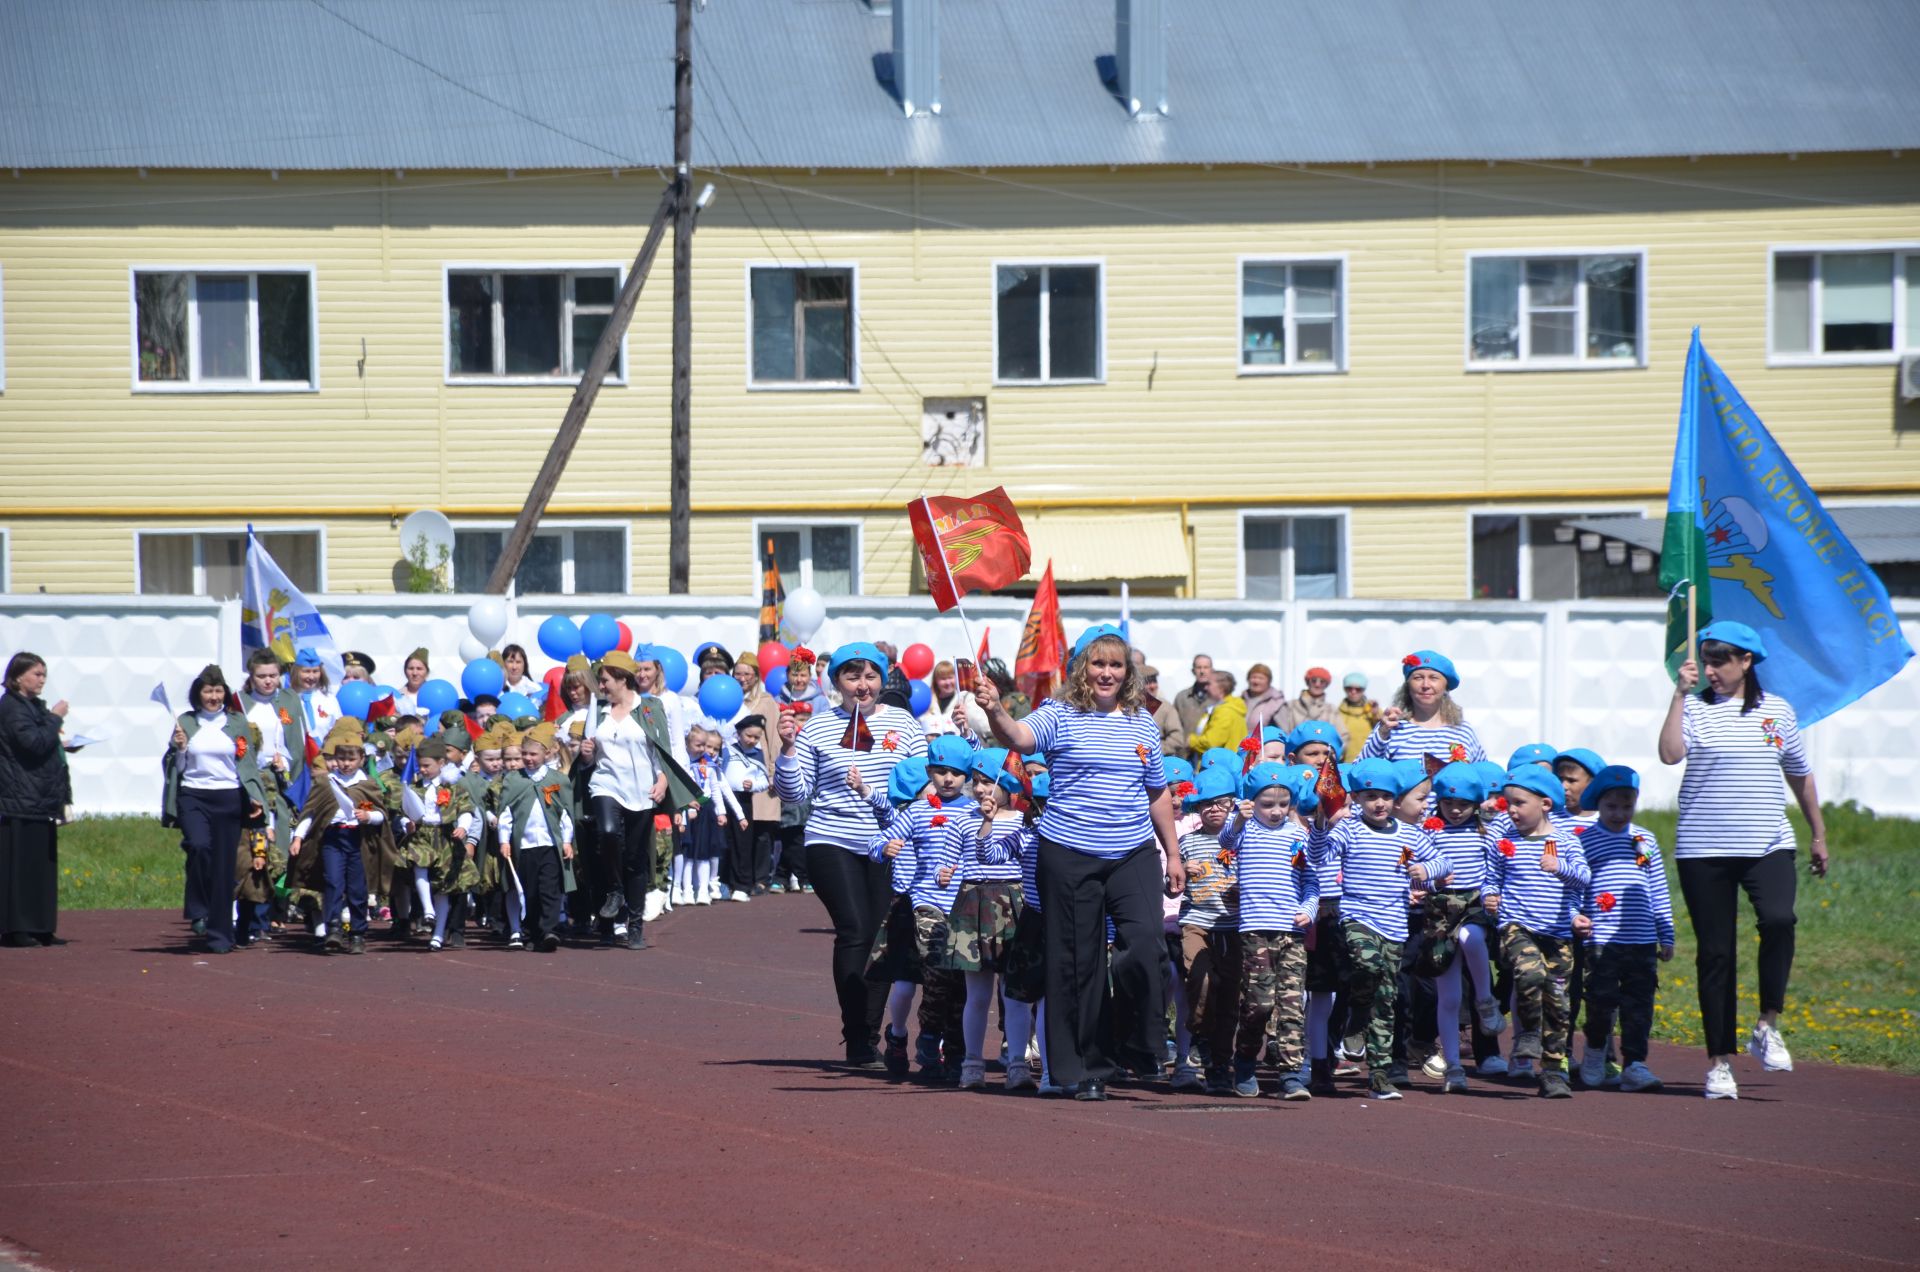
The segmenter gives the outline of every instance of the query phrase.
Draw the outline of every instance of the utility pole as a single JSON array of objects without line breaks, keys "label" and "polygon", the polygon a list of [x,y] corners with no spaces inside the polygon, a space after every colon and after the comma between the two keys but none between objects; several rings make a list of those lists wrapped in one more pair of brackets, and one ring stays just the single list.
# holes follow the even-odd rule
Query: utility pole
[{"label": "utility pole", "polygon": [[692,104],[692,0],[675,0],[675,103],[674,136],[675,180],[679,194],[674,213],[675,232],[672,308],[672,355],[670,481],[670,546],[668,591],[673,594],[687,594],[690,589],[690,505],[691,433],[690,429],[691,279],[694,202],[691,196]]}]

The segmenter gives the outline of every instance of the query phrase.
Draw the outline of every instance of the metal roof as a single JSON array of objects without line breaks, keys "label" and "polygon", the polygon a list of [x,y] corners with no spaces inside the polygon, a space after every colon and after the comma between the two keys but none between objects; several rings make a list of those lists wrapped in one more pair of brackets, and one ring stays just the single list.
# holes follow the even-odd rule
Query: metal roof
[{"label": "metal roof", "polygon": [[[743,168],[995,167],[1598,158],[1920,148],[1920,2],[1898,0],[1200,0],[1167,5],[1169,115],[1134,121],[1102,79],[1101,62],[1114,54],[1114,0],[946,0],[941,9],[942,115],[906,120],[881,77],[892,28],[859,0],[709,0],[695,18],[696,156],[700,165]],[[646,0],[0,0],[0,166],[28,168],[557,169],[667,164],[670,159],[672,4]]]},{"label": "metal roof", "polygon": [[[1827,508],[1832,521],[1868,565],[1878,565],[1920,562],[1920,506],[1844,506]],[[1615,516],[1570,520],[1568,524],[1580,530],[1587,530],[1660,555],[1663,543],[1664,517]]]}]

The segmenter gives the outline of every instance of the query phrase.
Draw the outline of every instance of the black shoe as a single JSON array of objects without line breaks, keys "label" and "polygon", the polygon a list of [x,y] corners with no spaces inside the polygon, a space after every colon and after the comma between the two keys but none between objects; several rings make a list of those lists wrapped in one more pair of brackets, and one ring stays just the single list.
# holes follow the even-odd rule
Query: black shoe
[{"label": "black shoe", "polygon": [[329,952],[340,952],[345,950],[347,946],[347,937],[338,930],[333,928],[322,941],[323,949]]},{"label": "black shoe", "polygon": [[540,952],[549,953],[554,952],[559,948],[560,942],[559,937],[551,933],[546,933],[539,938],[537,945]]},{"label": "black shoe", "polygon": [[1395,1088],[1403,1090],[1411,1089],[1412,1085],[1407,1068],[1404,1064],[1392,1063],[1387,1070],[1387,1079]]},{"label": "black shoe", "polygon": [[1106,1084],[1097,1080],[1089,1080],[1077,1085],[1074,1090],[1073,1094],[1075,1101],[1092,1102],[1102,1102],[1108,1098]]},{"label": "black shoe", "polygon": [[455,931],[448,934],[445,943],[446,948],[455,949],[464,949],[466,945],[466,939],[463,931]]},{"label": "black shoe", "polygon": [[191,924],[191,930],[196,937],[205,937],[207,929],[207,921],[202,917],[201,919],[194,919]]},{"label": "black shoe", "polygon": [[609,920],[617,919],[625,906],[625,899],[623,894],[618,892],[610,892],[603,901],[597,913],[599,918]]},{"label": "black shoe", "polygon": [[350,955],[363,955],[366,951],[365,938],[357,933],[350,938],[347,951]]},{"label": "black shoe", "polygon": [[1539,1083],[1539,1095],[1544,1098],[1558,1099],[1571,1097],[1573,1093],[1566,1071],[1558,1068],[1548,1068],[1541,1076]]},{"label": "black shoe", "polygon": [[882,1057],[871,1042],[848,1042],[845,1048],[846,1062],[848,1066],[863,1069],[877,1069],[883,1067]]},{"label": "black shoe", "polygon": [[626,945],[629,950],[643,950],[649,948],[644,932],[642,923],[634,922],[629,925],[626,937]]},{"label": "black shoe", "polygon": [[1339,1093],[1333,1077],[1334,1063],[1331,1057],[1311,1060],[1309,1091],[1315,1097],[1334,1097]]},{"label": "black shoe", "polygon": [[885,1067],[890,1077],[896,1080],[903,1080],[908,1077],[910,1070],[910,1063],[907,1049],[908,1037],[903,1034],[895,1035],[889,1026],[886,1031],[886,1041],[884,1056]]}]

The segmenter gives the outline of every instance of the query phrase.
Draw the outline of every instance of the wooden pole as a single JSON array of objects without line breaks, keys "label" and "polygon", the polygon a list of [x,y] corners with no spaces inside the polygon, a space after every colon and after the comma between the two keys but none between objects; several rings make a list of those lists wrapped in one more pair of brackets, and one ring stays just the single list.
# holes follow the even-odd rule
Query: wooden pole
[{"label": "wooden pole", "polygon": [[690,589],[690,473],[691,463],[690,396],[691,244],[694,210],[691,188],[692,100],[692,0],[675,0],[675,101],[674,146],[676,185],[680,195],[676,208],[672,308],[672,363],[670,466],[670,538],[668,592],[686,595]]},{"label": "wooden pole", "polygon": [[559,429],[484,589],[489,594],[503,595],[515,575],[579,437],[628,326],[673,212],[682,202],[679,185],[669,185],[656,208],[646,236],[618,296],[612,312],[565,413]]}]

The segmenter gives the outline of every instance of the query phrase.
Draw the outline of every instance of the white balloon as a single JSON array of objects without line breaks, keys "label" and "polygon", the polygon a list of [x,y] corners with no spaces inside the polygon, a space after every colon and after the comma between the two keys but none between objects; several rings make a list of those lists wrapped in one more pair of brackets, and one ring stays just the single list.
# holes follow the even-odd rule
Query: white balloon
[{"label": "white balloon", "polygon": [[468,627],[473,637],[482,644],[481,657],[488,649],[497,648],[508,629],[510,616],[505,600],[496,596],[485,596],[473,604],[468,613]]},{"label": "white balloon", "polygon": [[803,642],[812,638],[826,620],[825,602],[819,593],[810,587],[801,587],[789,593],[785,599],[782,615],[783,621],[798,640]]},{"label": "white balloon", "polygon": [[462,667],[466,664],[486,657],[489,647],[478,640],[470,633],[461,639],[459,650]]}]

